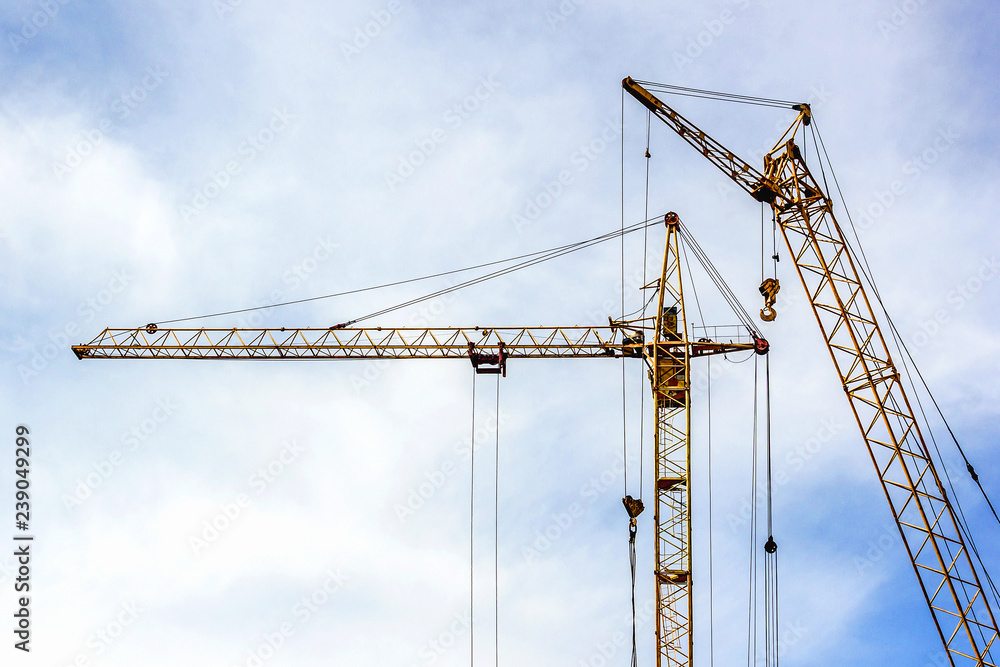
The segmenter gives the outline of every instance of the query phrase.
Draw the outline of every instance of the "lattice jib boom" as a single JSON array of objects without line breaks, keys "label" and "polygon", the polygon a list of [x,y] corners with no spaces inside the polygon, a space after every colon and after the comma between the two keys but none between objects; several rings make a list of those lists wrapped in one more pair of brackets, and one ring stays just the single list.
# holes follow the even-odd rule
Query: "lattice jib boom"
[{"label": "lattice jib boom", "polygon": [[800,115],[776,147],[764,158],[763,173],[757,171],[628,77],[622,86],[661,120],[757,200],[771,205],[873,462],[951,665],[994,666],[990,651],[1000,635],[994,615],[983,590],[956,517],[933,464],[846,241],[832,211],[832,203],[807,168],[793,137],[795,130],[809,123],[812,114],[807,105],[797,105]]}]

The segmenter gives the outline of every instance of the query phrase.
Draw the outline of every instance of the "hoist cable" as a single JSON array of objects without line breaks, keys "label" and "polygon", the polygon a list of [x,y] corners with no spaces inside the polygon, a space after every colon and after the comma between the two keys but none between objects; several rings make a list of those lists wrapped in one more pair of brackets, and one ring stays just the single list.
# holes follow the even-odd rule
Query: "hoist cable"
[{"label": "hoist cable", "polygon": [[755,361],[754,368],[753,423],[752,446],[750,518],[749,580],[748,619],[748,636],[747,651],[748,667],[752,666],[755,661],[756,649],[756,601],[757,581],[756,574],[757,568],[756,529],[757,484],[758,446],[759,388],[758,373],[759,363]]},{"label": "hoist cable", "polygon": [[769,537],[773,535],[772,512],[772,461],[771,438],[771,416],[769,355],[764,355],[765,375],[765,422],[766,454],[766,491],[767,529]]},{"label": "hoist cable", "polygon": [[[830,167],[833,180],[856,242],[861,262],[859,266],[862,275],[871,289],[889,325],[891,337],[900,353],[906,371],[905,360],[908,357],[924,389],[934,405],[940,417],[967,467],[968,471],[980,490],[996,520],[1000,523],[1000,519],[994,507],[946,418],[908,348],[905,341],[887,310],[872,276],[871,269],[841,188],[818,127],[814,120],[813,124],[814,140]],[[987,568],[980,555],[974,539],[965,519],[960,500],[952,484],[929,423],[925,415],[924,420],[951,490],[953,501],[960,516],[955,518],[961,531],[969,542],[973,552],[994,595],[995,600],[1000,601],[1000,597]],[[919,394],[911,378],[915,399],[923,413]],[[820,159],[821,170],[824,162]]]},{"label": "hoist cable", "polygon": [[[830,166],[831,175],[849,222],[858,250],[860,272],[870,287],[889,325],[890,337],[900,354],[906,379],[913,390],[913,394],[922,415],[945,476],[945,480],[951,490],[952,501],[959,515],[953,516],[960,534],[964,536],[981,568],[996,602],[1000,598],[987,568],[980,555],[973,536],[967,525],[960,499],[954,489],[943,457],[939,449],[930,424],[923,409],[920,395],[909,373],[905,360],[909,358],[928,395],[934,403],[943,422],[965,461],[970,474],[978,484],[977,476],[956,438],[908,349],[906,343],[888,312],[873,278],[869,263],[850,212],[818,127],[814,125],[813,132],[818,151]],[[990,644],[983,635],[982,627],[979,623],[974,608],[970,606],[970,613],[988,653]],[[944,548],[950,560],[954,561],[959,555],[952,553],[951,541],[945,541]],[[931,453],[923,442],[923,454],[931,461]],[[978,485],[992,511],[992,505],[983,487]],[[826,188],[825,170],[822,157],[819,161]],[[961,581],[962,590],[968,595],[967,582]],[[893,398],[894,409],[901,414],[897,401]],[[927,479],[920,482],[926,492]],[[901,427],[906,428],[901,422],[902,417],[898,417]],[[845,237],[844,242],[850,247]],[[1000,517],[995,516],[1000,523]]]},{"label": "hoist cable", "polygon": [[777,636],[778,632],[777,547],[773,537],[772,509],[773,505],[772,488],[772,442],[769,355],[764,355],[765,377],[765,439],[766,461],[766,515],[768,539],[764,547],[765,554],[764,558],[765,578],[764,586],[765,624],[765,649],[767,666],[778,665],[778,651]]},{"label": "hoist cable", "polygon": [[499,373],[496,377],[496,392],[495,415],[496,425],[495,458],[494,501],[494,593],[495,607],[494,611],[495,667],[499,665],[499,594],[498,580],[499,562],[499,482],[499,437],[500,415],[499,407],[500,377]]},{"label": "hoist cable", "polygon": [[[976,472],[947,421],[936,399],[931,392],[927,383],[919,369],[916,365],[908,348],[903,344],[903,350],[913,366],[915,371],[937,412],[944,424],[952,440],[955,444],[973,480],[979,488],[988,506],[998,523],[1000,523],[1000,517],[982,485]],[[895,332],[895,327],[893,323],[893,329]]]},{"label": "hoist cable", "polygon": [[704,251],[682,225],[682,238],[687,242],[696,258],[729,305],[745,327],[750,331],[754,330],[753,321],[740,302]]},{"label": "hoist cable", "polygon": [[760,229],[761,233],[760,242],[760,252],[761,270],[760,275],[761,283],[763,284],[765,278],[764,261],[765,234],[764,219],[764,203],[761,201],[761,222]]},{"label": "hoist cable", "polygon": [[[989,587],[993,594],[994,602],[1000,605],[1000,595],[979,553],[978,547],[971,531],[962,506],[956,492],[947,467],[930,425],[916,386],[912,381],[906,359],[909,358],[914,370],[922,382],[924,387],[953,438],[955,438],[942,413],[907,348],[903,343],[900,358],[908,378],[924,423],[928,425],[928,432],[934,449],[937,455],[958,514],[956,521],[968,541],[972,551],[979,563]],[[996,518],[996,513],[985,492],[980,485],[980,489]],[[895,339],[898,349],[900,346],[899,342],[901,336]],[[967,467],[971,469],[971,464],[966,460]],[[973,477],[978,484],[978,475]],[[961,447],[956,443],[961,453]],[[971,474],[975,475],[974,468]]]},{"label": "hoist cable", "polygon": [[647,88],[653,88],[669,94],[740,103],[763,106],[786,108],[793,108],[796,103],[790,101],[729,93],[691,88],[654,82],[634,80]]},{"label": "hoist cable", "polygon": [[[625,320],[625,284],[624,280],[625,272],[625,208],[624,199],[625,195],[624,174],[624,101],[625,93],[624,88],[621,92],[621,112],[620,117],[622,141],[621,146],[620,172],[621,176],[621,192],[620,196],[621,208],[621,262],[620,266],[621,284],[621,306],[622,320]],[[627,379],[625,356],[621,360],[622,417],[622,449],[623,471],[623,497],[628,495],[627,410],[627,392],[626,385]]]},{"label": "hoist cable", "polygon": [[470,441],[471,458],[470,467],[470,519],[469,548],[470,570],[469,574],[470,580],[469,602],[470,658],[470,665],[474,664],[474,531],[474,524],[475,452],[476,448],[475,444],[476,382],[476,378],[478,374],[474,371],[472,375],[472,421]]},{"label": "hoist cable", "polygon": [[636,574],[636,552],[635,543],[636,531],[634,526],[630,526],[629,549],[631,580],[632,634],[632,643],[631,666],[637,667],[637,628],[635,598]]},{"label": "hoist cable", "polygon": [[[645,394],[642,385],[643,380],[640,375],[639,379],[640,409],[639,418],[640,424],[639,437],[640,445],[639,498],[643,499],[644,467],[644,420],[645,410],[644,406]],[[651,155],[649,151],[650,145],[651,119],[651,113],[647,111],[646,118],[645,174],[644,203],[644,219],[649,219],[649,184]],[[643,233],[643,260],[642,269],[644,286],[648,284],[647,271],[648,226]],[[642,313],[642,319],[646,317],[645,304]],[[662,317],[662,313],[657,313],[656,318]],[[651,301],[645,301],[646,306]]]},{"label": "hoist cable", "polygon": [[687,243],[696,258],[726,301],[740,320],[742,325],[752,332],[756,331],[752,318],[743,307],[741,303],[729,287],[717,269],[683,223],[680,223],[680,235],[682,240]]},{"label": "hoist cable", "polygon": [[[652,303],[652,301],[658,297],[658,294],[655,290],[650,297],[645,300],[644,304],[637,309],[625,315],[625,320],[639,314]],[[648,319],[654,319],[653,317]]]},{"label": "hoist cable", "polygon": [[691,292],[694,297],[700,320],[704,326],[705,321],[697,291],[694,284],[693,276],[686,246],[681,245],[679,246],[684,255],[684,261],[686,265],[689,277],[691,278],[690,283]]},{"label": "hoist cable", "polygon": [[[911,379],[911,384],[916,400],[918,408],[924,421],[928,426],[928,431],[935,451],[939,460],[958,513],[956,520],[967,539],[972,551],[980,565],[994,598],[994,602],[1000,601],[1000,596],[994,583],[980,556],[976,542],[968,526],[968,521],[965,516],[963,509],[955,491],[954,486],[933,432],[929,426],[929,421],[924,410],[923,403],[920,398],[916,388]],[[907,374],[909,373],[905,357],[901,356],[902,363]],[[919,369],[914,365],[914,369],[919,375]]]},{"label": "hoist cable", "polygon": [[777,217],[776,212],[772,207],[772,263],[772,277],[777,278],[777,269],[779,260],[779,256],[777,240]]},{"label": "hoist cable", "polygon": [[[649,151],[650,145],[651,117],[651,113],[647,111],[646,120],[645,170],[644,212],[644,219],[649,219],[649,191],[650,163],[651,155]],[[647,285],[647,258],[648,236],[648,228],[645,228],[643,236],[643,285]],[[645,311],[643,315],[645,318]]]},{"label": "hoist cable", "polygon": [[714,584],[713,519],[712,459],[712,418],[711,363],[712,355],[707,356],[707,412],[708,416],[707,439],[708,473],[708,540],[709,562],[708,582],[709,594],[709,623],[708,621],[710,666],[714,667]]}]

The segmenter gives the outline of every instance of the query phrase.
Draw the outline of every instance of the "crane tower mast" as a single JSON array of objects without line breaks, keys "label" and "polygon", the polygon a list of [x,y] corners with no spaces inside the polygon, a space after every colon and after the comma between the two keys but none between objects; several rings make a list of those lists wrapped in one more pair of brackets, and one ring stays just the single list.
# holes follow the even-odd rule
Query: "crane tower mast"
[{"label": "crane tower mast", "polygon": [[809,170],[794,139],[797,129],[812,122],[809,105],[794,105],[799,114],[792,126],[764,158],[763,172],[757,171],[648,91],[629,76],[622,83],[624,89],[758,201],[770,205],[809,301],[871,458],[951,665],[994,665],[989,653],[998,636],[997,624],[964,539],[954,511],[935,468],[846,240],[833,212],[832,203]]},{"label": "crane tower mast", "polygon": [[656,469],[655,499],[655,549],[657,605],[657,665],[687,667],[693,654],[690,471],[689,363],[691,358],[749,350],[766,353],[766,344],[763,340],[716,342],[705,340],[691,342],[686,332],[680,258],[680,219],[672,212],[665,217],[667,233],[661,277],[650,285],[658,290],[657,312],[651,317],[610,322],[608,327],[479,327],[426,329],[381,327],[368,328],[194,329],[161,328],[154,324],[130,329],[106,329],[90,343],[72,347],[79,359],[301,360],[342,359],[469,359],[478,373],[505,373],[508,360],[538,358],[634,358],[642,360],[649,374],[655,407],[654,457]]},{"label": "crane tower mast", "polygon": [[[809,106],[795,105],[799,117],[764,159],[763,172],[755,169],[650,93],[642,84],[626,77],[622,87],[758,201],[771,205],[868,450],[951,665],[994,666],[989,653],[998,636],[997,626],[953,510],[933,464],[830,201],[808,169],[794,140],[796,129],[811,122]],[[753,342],[692,342],[687,333],[679,257],[680,220],[668,213],[663,268],[659,281],[657,310],[653,317],[613,321],[606,327],[543,327],[369,328],[171,329],[151,324],[141,328],[106,329],[89,343],[72,346],[79,359],[236,359],[240,360],[345,359],[470,359],[477,373],[505,373],[508,359],[634,357],[642,360],[649,374],[655,409],[655,573],[657,597],[657,667],[684,667],[693,663],[691,530],[690,363],[696,357],[752,349],[764,355],[768,344],[751,331]]]}]

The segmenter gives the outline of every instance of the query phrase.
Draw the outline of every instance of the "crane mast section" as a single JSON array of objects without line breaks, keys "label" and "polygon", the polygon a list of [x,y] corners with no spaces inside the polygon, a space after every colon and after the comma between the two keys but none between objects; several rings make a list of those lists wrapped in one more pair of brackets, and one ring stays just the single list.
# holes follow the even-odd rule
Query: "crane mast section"
[{"label": "crane mast section", "polygon": [[655,563],[657,618],[657,667],[687,667],[692,663],[693,653],[692,525],[691,518],[690,367],[693,347],[688,341],[683,295],[679,231],[680,221],[675,213],[666,215],[667,235],[657,305],[653,344],[646,349],[655,413],[654,450],[655,469]]},{"label": "crane mast section", "polygon": [[770,204],[809,300],[870,455],[951,665],[995,666],[989,654],[1000,632],[968,551],[955,514],[934,467],[895,366],[829,200],[808,169],[794,140],[794,128],[808,123],[810,112],[807,105],[796,105],[800,112],[790,131],[793,137],[775,147],[764,159],[764,174],[742,167],[742,161],[627,77],[622,86],[756,199]]}]

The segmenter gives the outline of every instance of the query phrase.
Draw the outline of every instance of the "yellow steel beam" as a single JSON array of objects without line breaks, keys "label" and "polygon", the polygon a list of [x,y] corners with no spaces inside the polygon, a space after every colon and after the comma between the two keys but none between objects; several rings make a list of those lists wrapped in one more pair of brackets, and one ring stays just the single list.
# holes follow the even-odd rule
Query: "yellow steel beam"
[{"label": "yellow steel beam", "polygon": [[801,112],[785,136],[793,135],[765,156],[763,173],[759,173],[628,77],[622,87],[760,202],[770,202],[859,427],[951,665],[994,666],[990,651],[1000,634],[953,510],[936,471],[852,257],[827,197],[808,169],[794,141],[794,130],[811,119],[808,105],[795,106]]},{"label": "yellow steel beam", "polygon": [[[600,327],[572,326],[568,327],[348,328],[267,328],[197,329],[147,327],[106,329],[89,343],[71,346],[79,359],[228,359],[261,360],[273,359],[468,358],[470,342],[477,352],[497,355],[502,342],[505,358],[642,357],[652,325],[637,321]],[[696,356],[749,350],[749,344],[740,341],[722,342],[693,342],[691,353]]]},{"label": "yellow steel beam", "polygon": [[689,388],[691,348],[687,339],[679,247],[679,218],[673,212],[666,217],[667,233],[657,306],[653,345],[645,352],[652,370],[650,375],[655,411],[654,456],[656,473],[655,488],[655,565],[657,604],[657,667],[680,667],[689,665],[693,652],[693,614],[691,538],[691,505],[690,395]]},{"label": "yellow steel beam", "polygon": [[592,358],[631,357],[643,359],[650,373],[656,418],[654,457],[656,465],[655,541],[657,601],[657,665],[687,666],[693,651],[691,573],[689,366],[690,358],[756,349],[749,335],[725,341],[689,340],[686,334],[679,256],[679,220],[675,214],[667,215],[667,236],[657,311],[654,317],[611,323],[607,327],[305,328],[214,329],[210,328],[161,328],[153,324],[138,328],[105,329],[92,341],[72,348],[79,359],[167,359],[232,360],[349,359],[473,359],[473,365],[487,364],[487,372],[499,372],[508,358]]}]

